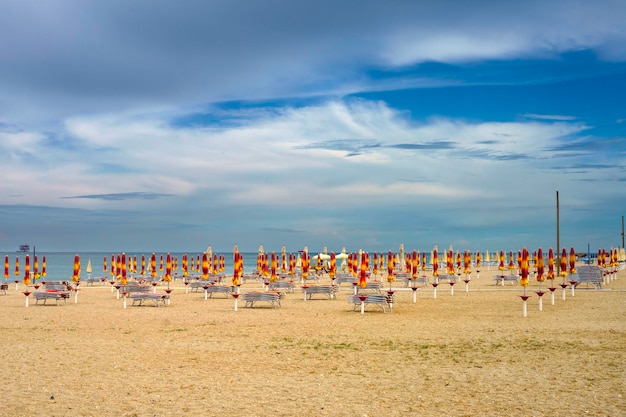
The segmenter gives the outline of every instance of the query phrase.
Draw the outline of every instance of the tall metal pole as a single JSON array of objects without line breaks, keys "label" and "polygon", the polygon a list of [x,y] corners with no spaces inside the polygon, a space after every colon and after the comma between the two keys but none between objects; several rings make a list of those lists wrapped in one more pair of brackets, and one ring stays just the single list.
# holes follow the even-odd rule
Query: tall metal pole
[{"label": "tall metal pole", "polygon": [[560,247],[560,222],[559,215],[560,217],[559,210],[559,193],[560,192],[556,191],[556,243],[557,247],[556,248],[557,258],[559,262],[557,262],[557,276],[560,276],[560,259],[561,254]]},{"label": "tall metal pole", "polygon": [[624,216],[622,216],[622,249],[624,249]]},{"label": "tall metal pole", "polygon": [[624,230],[624,216],[622,216],[622,231],[621,235],[622,239],[622,248],[623,250],[625,246],[624,245],[624,239],[625,235]]}]

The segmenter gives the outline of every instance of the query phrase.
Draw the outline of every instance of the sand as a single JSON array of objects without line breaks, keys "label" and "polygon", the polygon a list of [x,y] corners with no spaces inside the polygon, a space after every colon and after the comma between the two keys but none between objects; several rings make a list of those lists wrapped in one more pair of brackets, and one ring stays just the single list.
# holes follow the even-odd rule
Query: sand
[{"label": "sand", "polygon": [[[221,297],[205,300],[202,293],[186,293],[180,281],[174,283],[171,305],[158,308],[152,305],[125,308],[108,286],[82,286],[76,305],[72,296],[67,305],[25,306],[25,296],[11,284],[7,295],[0,295],[0,364],[3,377],[1,416],[201,416],[224,415],[259,416],[538,416],[569,415],[626,416],[626,271],[601,290],[578,288],[572,298],[569,289],[563,302],[560,288],[553,306],[549,294],[544,296],[543,311],[539,311],[534,281],[529,287],[528,316],[522,317],[521,286],[493,284],[494,268],[471,280],[469,294],[460,282],[451,296],[449,285],[443,283],[434,299],[432,287],[420,289],[414,304],[411,292],[395,282],[396,302],[390,315],[370,307],[364,313],[354,312],[346,300],[352,289],[344,283],[336,300],[318,299],[304,301],[300,290],[284,297],[281,308],[273,309],[268,305],[234,311],[234,300]],[[242,292],[260,288],[260,283],[244,283]]]}]

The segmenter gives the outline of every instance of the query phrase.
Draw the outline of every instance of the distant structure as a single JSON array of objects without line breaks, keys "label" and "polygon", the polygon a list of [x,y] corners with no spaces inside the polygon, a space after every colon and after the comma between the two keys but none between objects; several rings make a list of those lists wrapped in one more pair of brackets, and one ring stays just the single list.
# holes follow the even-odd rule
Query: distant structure
[{"label": "distant structure", "polygon": [[29,252],[30,250],[30,246],[27,244],[21,244],[20,243],[18,252]]}]

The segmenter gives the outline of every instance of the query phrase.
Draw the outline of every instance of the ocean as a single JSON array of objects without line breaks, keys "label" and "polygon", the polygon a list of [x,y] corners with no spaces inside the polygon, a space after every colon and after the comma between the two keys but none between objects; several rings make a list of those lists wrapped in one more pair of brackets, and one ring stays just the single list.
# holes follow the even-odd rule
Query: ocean
[{"label": "ocean", "polygon": [[[89,277],[86,271],[89,260],[91,262],[92,270],[91,277],[99,277],[105,275],[110,278],[111,258],[113,254],[117,257],[118,253],[112,252],[42,252],[36,251],[40,274],[42,270],[43,257],[46,261],[46,281],[66,281],[72,278],[75,254],[79,254],[81,265],[80,279],[84,280]],[[4,263],[7,256],[9,261],[9,277],[1,279],[13,282],[17,279],[23,280],[25,269],[25,260],[27,253],[23,252],[3,253],[2,264],[4,274]],[[250,272],[255,269],[257,253],[242,253],[244,262],[244,272]],[[127,260],[136,257],[138,270],[141,268],[141,256],[145,256],[147,270],[152,252],[140,253],[126,253]],[[226,253],[214,252],[214,254],[223,255],[225,259],[225,268],[224,273],[228,274],[233,272],[233,252]],[[185,253],[173,252],[170,256],[178,259],[178,269],[171,273],[182,272],[182,258]],[[30,262],[30,272],[34,272],[34,255],[32,250],[28,253]],[[162,255],[165,266],[166,253],[155,253],[157,260],[157,269]],[[198,256],[202,259],[202,254],[186,252],[191,262],[191,256],[197,262]],[[16,257],[19,264],[19,275],[15,275]],[[103,273],[103,266],[105,256],[107,264],[107,273]]]}]

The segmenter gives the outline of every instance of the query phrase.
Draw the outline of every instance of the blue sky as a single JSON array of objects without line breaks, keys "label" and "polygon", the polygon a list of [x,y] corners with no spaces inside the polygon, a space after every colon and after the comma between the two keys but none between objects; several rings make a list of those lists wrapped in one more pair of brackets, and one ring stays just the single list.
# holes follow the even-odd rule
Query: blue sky
[{"label": "blue sky", "polygon": [[311,249],[388,251],[403,243],[407,249],[430,250],[434,244],[464,250],[509,250],[556,246],[556,191],[560,196],[561,244],[583,250],[619,246],[626,195],[626,6],[623,1],[357,1],[110,1],[0,1],[0,242],[0,250],[14,251],[21,242],[36,245],[39,251],[198,251],[210,244],[217,251],[230,251],[235,243],[244,251],[254,251],[262,243],[267,250]]}]

